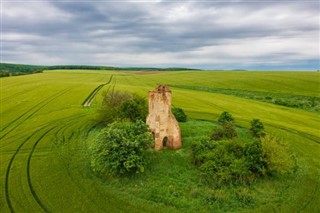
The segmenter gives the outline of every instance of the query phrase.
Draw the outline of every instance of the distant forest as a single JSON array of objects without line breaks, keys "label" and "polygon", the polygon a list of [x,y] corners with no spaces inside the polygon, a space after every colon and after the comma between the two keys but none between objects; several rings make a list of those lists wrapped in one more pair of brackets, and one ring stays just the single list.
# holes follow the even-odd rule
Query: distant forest
[{"label": "distant forest", "polygon": [[120,67],[104,66],[100,66],[78,65],[56,65],[52,66],[36,65],[13,64],[6,63],[0,63],[0,77],[4,77],[22,75],[28,74],[39,73],[43,72],[45,70],[59,70],[63,69],[72,70],[72,69],[77,70],[116,70],[137,71],[174,71],[195,70],[200,70],[198,69],[182,68],[176,67],[178,68],[172,67],[174,68],[163,68],[141,67]]}]

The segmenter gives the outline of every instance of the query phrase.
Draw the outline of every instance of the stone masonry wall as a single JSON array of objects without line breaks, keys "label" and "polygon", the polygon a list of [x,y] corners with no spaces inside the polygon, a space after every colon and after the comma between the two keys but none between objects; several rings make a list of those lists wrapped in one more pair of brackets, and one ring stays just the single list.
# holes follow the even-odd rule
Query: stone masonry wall
[{"label": "stone masonry wall", "polygon": [[179,124],[174,116],[171,111],[171,101],[172,93],[166,85],[160,85],[153,91],[149,91],[149,113],[147,119],[147,123],[153,134],[155,138],[155,149],[160,150],[164,147],[171,148],[175,149],[181,147],[181,134]]}]

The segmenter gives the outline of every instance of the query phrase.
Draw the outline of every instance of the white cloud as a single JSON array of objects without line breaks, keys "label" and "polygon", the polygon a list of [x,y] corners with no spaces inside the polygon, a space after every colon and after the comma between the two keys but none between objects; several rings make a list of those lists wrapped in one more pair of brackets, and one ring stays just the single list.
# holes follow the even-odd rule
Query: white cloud
[{"label": "white cloud", "polygon": [[12,20],[23,22],[32,22],[35,24],[40,22],[55,21],[55,22],[60,21],[65,21],[73,17],[73,15],[69,13],[66,13],[51,5],[50,2],[43,1],[29,2],[12,2],[6,1],[2,3],[2,16],[4,22]]},{"label": "white cloud", "polygon": [[17,63],[44,64],[94,64],[128,66],[167,66],[222,67],[241,65],[249,67],[263,65],[282,65],[298,63],[304,63],[313,69],[318,65],[314,62],[319,59],[319,12],[314,2],[262,2],[252,3],[241,2],[237,3],[187,2],[136,1],[124,2],[68,2],[38,1],[22,3],[3,2],[3,60]]}]

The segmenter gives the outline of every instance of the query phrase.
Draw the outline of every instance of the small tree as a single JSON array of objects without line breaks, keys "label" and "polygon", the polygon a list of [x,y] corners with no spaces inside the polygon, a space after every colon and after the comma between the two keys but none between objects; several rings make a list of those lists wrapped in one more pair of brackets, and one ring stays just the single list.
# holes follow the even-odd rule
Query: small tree
[{"label": "small tree", "polygon": [[228,122],[223,122],[221,126],[214,130],[214,131],[211,136],[211,140],[218,140],[227,139],[231,139],[237,136],[237,134],[234,123],[230,121],[226,121]]},{"label": "small tree", "polygon": [[174,107],[173,109],[172,107],[172,112],[179,123],[180,122],[186,122],[187,120],[187,116],[182,108]]},{"label": "small tree", "polygon": [[134,94],[132,98],[123,102],[120,106],[119,115],[121,118],[122,119],[128,119],[133,122],[139,119],[140,120],[145,120],[147,115],[147,103],[146,99],[142,97],[135,94]]},{"label": "small tree", "polygon": [[103,95],[102,104],[98,114],[98,119],[97,117],[98,123],[109,124],[115,121],[121,121],[126,120],[135,121],[139,119],[141,120],[145,120],[147,115],[147,101],[143,97],[133,94],[126,92],[114,91],[112,92],[104,92]]},{"label": "small tree", "polygon": [[265,175],[266,171],[264,159],[264,154],[262,148],[262,146],[260,140],[254,140],[254,141],[247,143],[246,143],[245,147],[244,151],[245,149],[246,162],[248,167],[251,172],[260,175]]},{"label": "small tree", "polygon": [[142,121],[139,120],[134,123],[113,123],[103,130],[91,147],[91,165],[93,170],[98,173],[116,175],[122,175],[134,173],[144,172],[145,166],[147,165],[148,153],[149,148],[152,146],[154,140],[146,124]]},{"label": "small tree", "polygon": [[283,174],[288,172],[295,167],[294,157],[293,156],[289,149],[288,144],[281,141],[275,137],[268,135],[264,136],[266,137],[261,138],[261,143],[264,156],[264,159],[267,170],[270,173],[278,173]]},{"label": "small tree", "polygon": [[251,126],[250,130],[254,137],[258,138],[263,137],[266,135],[263,123],[258,119],[253,119],[251,122]]},{"label": "small tree", "polygon": [[234,122],[234,118],[232,116],[229,112],[224,111],[219,117],[218,120],[218,122],[222,124],[222,123],[227,122]]}]

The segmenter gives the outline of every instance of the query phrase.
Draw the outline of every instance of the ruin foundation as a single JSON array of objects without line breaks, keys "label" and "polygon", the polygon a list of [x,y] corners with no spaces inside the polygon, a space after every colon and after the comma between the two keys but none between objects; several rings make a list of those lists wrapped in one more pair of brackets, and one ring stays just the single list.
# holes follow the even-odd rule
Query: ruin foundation
[{"label": "ruin foundation", "polygon": [[175,117],[171,111],[171,103],[172,93],[167,85],[160,85],[153,91],[149,91],[149,113],[147,117],[147,123],[153,134],[155,139],[155,149],[160,150],[165,147],[169,148],[173,148],[175,149],[181,147],[181,133],[180,129],[179,124]]}]

